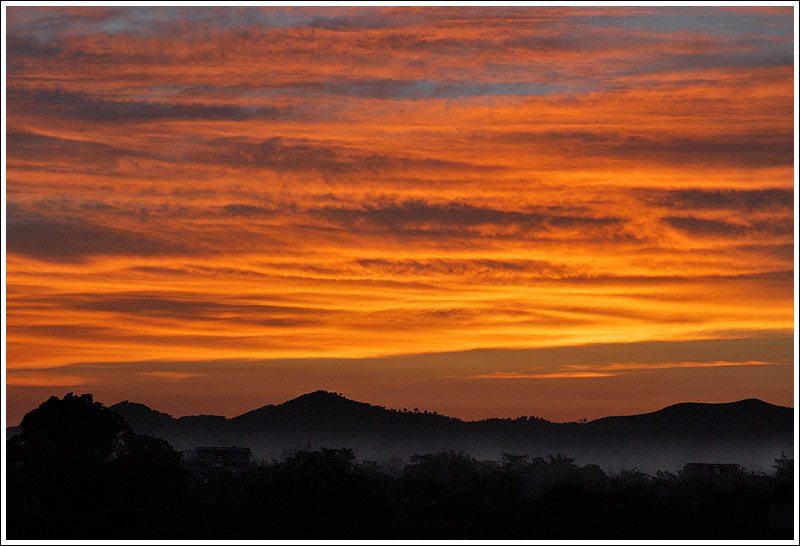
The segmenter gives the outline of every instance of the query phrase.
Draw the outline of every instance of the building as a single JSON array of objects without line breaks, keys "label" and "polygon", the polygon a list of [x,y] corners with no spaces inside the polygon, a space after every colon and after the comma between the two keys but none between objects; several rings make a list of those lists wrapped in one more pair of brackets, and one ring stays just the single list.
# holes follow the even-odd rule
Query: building
[{"label": "building", "polygon": [[231,446],[229,447],[199,447],[184,452],[183,457],[184,462],[192,474],[197,477],[206,477],[218,473],[229,474],[237,477],[251,465],[252,459],[251,448]]},{"label": "building", "polygon": [[687,463],[681,472],[681,477],[688,478],[699,479],[716,482],[728,478],[733,477],[741,473],[743,469],[739,464],[723,463]]}]

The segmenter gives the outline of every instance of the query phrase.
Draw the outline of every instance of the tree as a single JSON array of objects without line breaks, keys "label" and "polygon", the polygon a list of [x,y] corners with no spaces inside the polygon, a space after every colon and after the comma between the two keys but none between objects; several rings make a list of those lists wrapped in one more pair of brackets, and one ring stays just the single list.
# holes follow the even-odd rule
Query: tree
[{"label": "tree", "polygon": [[781,451],[780,458],[776,459],[773,468],[775,468],[775,476],[778,480],[792,482],[794,473],[794,460],[787,457],[784,451]]},{"label": "tree", "polygon": [[572,458],[560,453],[559,453],[554,456],[551,454],[548,455],[550,465],[561,467],[576,468],[575,464],[574,466],[575,459]]},{"label": "tree", "polygon": [[128,430],[123,436],[121,445],[116,457],[113,461],[115,469],[125,481],[130,482],[131,486],[137,489],[152,492],[166,491],[179,486],[188,479],[188,472],[183,465],[181,454],[175,451],[169,443],[162,439],[144,435],[138,435]]},{"label": "tree", "polygon": [[528,455],[519,455],[503,452],[502,455],[502,465],[504,469],[510,469],[517,470],[523,468],[527,463]]},{"label": "tree", "polygon": [[23,417],[20,434],[11,442],[9,472],[9,504],[16,508],[9,512],[9,536],[16,538],[67,538],[72,539],[146,536],[175,525],[168,520],[178,504],[176,500],[187,478],[180,456],[166,441],[134,433],[119,414],[94,401],[91,394],[76,395],[69,393],[62,399],[52,397]]},{"label": "tree", "polygon": [[96,463],[106,461],[116,454],[119,449],[123,434],[130,431],[129,426],[120,415],[106,408],[100,402],[94,402],[92,394],[77,396],[69,392],[62,400],[53,396],[37,408],[25,415],[21,423],[20,439],[28,462]]}]

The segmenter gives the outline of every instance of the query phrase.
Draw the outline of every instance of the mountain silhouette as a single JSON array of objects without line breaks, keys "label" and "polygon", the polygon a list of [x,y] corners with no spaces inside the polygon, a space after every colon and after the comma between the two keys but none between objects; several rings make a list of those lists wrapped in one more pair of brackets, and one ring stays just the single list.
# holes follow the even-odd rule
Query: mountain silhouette
[{"label": "mountain silhouette", "polygon": [[554,423],[539,418],[495,419],[467,421],[428,412],[400,411],[351,400],[340,394],[319,390],[276,405],[267,405],[232,418],[210,415],[174,417],[141,404],[125,401],[109,407],[123,416],[137,433],[164,438],[178,449],[190,449],[200,445],[235,445],[251,447],[258,459],[280,458],[298,447],[350,447],[361,459],[382,460],[447,449],[461,450],[476,457],[499,458],[503,452],[545,457],[549,454],[564,453],[584,463],[595,463],[607,469],[636,468],[644,471],[675,470],[687,462],[729,462],[741,464],[753,470],[769,471],[776,456],[783,450],[791,452],[793,442],[793,410],[754,399],[722,404],[680,403],[651,413],[607,417],[584,423]]},{"label": "mountain silhouette", "polygon": [[298,397],[278,405],[265,406],[230,419],[237,428],[258,427],[273,429],[289,429],[300,427],[307,431],[315,431],[327,433],[336,432],[343,435],[360,435],[366,432],[378,434],[384,431],[394,434],[407,430],[421,432],[426,429],[452,423],[464,423],[456,419],[429,413],[402,412],[351,400],[335,393],[319,390]]},{"label": "mountain silhouette", "polygon": [[628,416],[607,417],[586,423],[591,429],[605,433],[634,434],[640,437],[651,435],[695,436],[707,437],[713,436],[726,438],[732,435],[745,436],[762,436],[781,433],[787,419],[791,420],[793,413],[792,409],[770,404],[757,399],[748,399],[736,402],[715,404],[705,403],[682,403],[670,406],[651,413]]}]

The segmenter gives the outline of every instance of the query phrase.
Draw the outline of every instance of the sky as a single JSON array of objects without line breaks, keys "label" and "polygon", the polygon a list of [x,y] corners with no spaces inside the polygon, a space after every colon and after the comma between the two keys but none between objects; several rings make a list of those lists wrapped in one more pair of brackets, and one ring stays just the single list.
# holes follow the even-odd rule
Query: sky
[{"label": "sky", "polygon": [[561,421],[646,412],[684,401],[728,402],[751,397],[790,407],[794,399],[794,8],[788,7],[638,7],[6,7],[6,413],[9,426],[51,395],[90,392],[107,405],[128,399],[177,416],[204,413],[232,416],[321,388],[385,407],[426,409],[465,419],[530,415]]}]

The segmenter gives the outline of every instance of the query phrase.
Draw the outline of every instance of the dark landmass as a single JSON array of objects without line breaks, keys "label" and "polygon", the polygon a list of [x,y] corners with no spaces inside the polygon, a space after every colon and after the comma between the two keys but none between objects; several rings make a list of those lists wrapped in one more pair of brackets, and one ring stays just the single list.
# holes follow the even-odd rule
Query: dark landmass
[{"label": "dark landmass", "polygon": [[6,428],[6,438],[7,440],[16,435],[21,433],[21,427],[19,426],[11,426]]},{"label": "dark landmass", "polygon": [[[678,472],[645,473],[633,468],[608,473],[595,464],[581,464],[561,453],[539,457],[524,453],[502,453],[498,460],[483,460],[454,450],[420,453],[395,466],[358,458],[347,448],[304,448],[286,452],[280,461],[256,461],[247,448],[208,447],[181,454],[165,440],[134,431],[118,410],[123,407],[142,426],[179,427],[205,435],[209,426],[225,433],[232,422],[272,432],[321,421],[357,437],[369,426],[380,431],[387,420],[408,427],[399,429],[407,437],[449,426],[516,432],[517,420],[493,420],[469,423],[434,415],[391,412],[322,392],[251,412],[232,420],[211,416],[175,419],[137,404],[123,403],[114,411],[93,400],[92,395],[53,397],[26,415],[7,449],[7,537],[14,539],[552,539],[792,539],[793,533],[794,460],[775,453],[768,472],[754,472],[737,464],[688,462]],[[753,418],[781,420],[785,410],[753,400],[733,404],[711,405],[680,404],[652,414],[597,420],[593,426],[523,421],[531,427],[578,432],[596,427],[609,438],[624,438],[639,433],[682,439],[687,433],[675,420],[699,419],[689,430],[699,434],[704,425],[719,435],[715,422],[738,416],[743,437],[757,438],[778,425]]]},{"label": "dark landmass", "polygon": [[211,415],[174,417],[133,402],[122,402],[109,407],[124,417],[135,432],[165,439],[179,451],[203,445],[234,445],[250,447],[258,460],[282,459],[285,454],[299,447],[351,448],[359,460],[386,460],[400,456],[405,462],[413,454],[448,450],[461,451],[477,458],[499,460],[503,453],[521,453],[541,457],[554,453],[566,453],[582,464],[596,463],[606,471],[635,468],[645,472],[661,470],[678,471],[686,462],[737,463],[753,470],[769,471],[777,452],[793,452],[793,409],[774,405],[755,399],[723,404],[682,403],[651,413],[629,416],[608,417],[584,423],[553,423],[540,418],[492,419],[467,422],[434,413],[392,410],[350,400],[335,393],[316,391],[278,405],[268,405],[230,419]]}]

